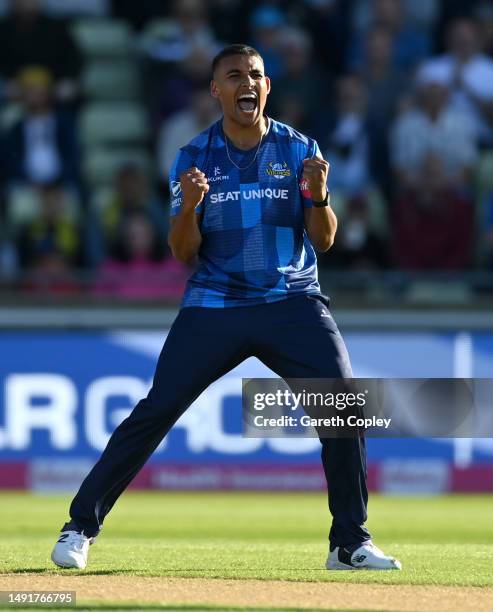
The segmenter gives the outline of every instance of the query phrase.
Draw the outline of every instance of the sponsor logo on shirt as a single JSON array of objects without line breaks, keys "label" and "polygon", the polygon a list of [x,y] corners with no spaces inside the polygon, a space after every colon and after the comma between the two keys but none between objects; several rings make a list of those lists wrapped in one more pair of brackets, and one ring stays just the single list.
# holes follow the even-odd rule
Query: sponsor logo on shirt
[{"label": "sponsor logo on shirt", "polygon": [[246,200],[253,199],[262,199],[260,198],[285,200],[289,199],[289,189],[281,189],[263,188],[261,189],[249,189],[242,192],[240,190],[236,191],[213,193],[211,194],[209,199],[210,203],[214,203],[230,201],[238,201],[242,198]]},{"label": "sponsor logo on shirt", "polygon": [[306,179],[302,179],[299,184],[300,190],[303,197],[306,198],[311,199],[311,193],[309,189],[308,182]]},{"label": "sponsor logo on shirt", "polygon": [[213,176],[207,177],[208,183],[212,183],[225,180],[229,180],[229,175],[223,175],[220,167],[219,166],[215,166],[213,172]]},{"label": "sponsor logo on shirt", "polygon": [[173,198],[171,201],[171,208],[175,208],[181,205],[182,201],[181,193],[182,193],[181,185],[180,181],[172,180],[170,184],[170,188]]},{"label": "sponsor logo on shirt", "polygon": [[181,192],[181,185],[180,181],[171,181],[171,190],[172,194],[175,198],[179,196]]},{"label": "sponsor logo on shirt", "polygon": [[288,166],[286,162],[281,163],[277,162],[269,162],[268,166],[266,171],[269,176],[272,176],[277,179],[282,179],[286,177],[291,177],[291,171]]}]

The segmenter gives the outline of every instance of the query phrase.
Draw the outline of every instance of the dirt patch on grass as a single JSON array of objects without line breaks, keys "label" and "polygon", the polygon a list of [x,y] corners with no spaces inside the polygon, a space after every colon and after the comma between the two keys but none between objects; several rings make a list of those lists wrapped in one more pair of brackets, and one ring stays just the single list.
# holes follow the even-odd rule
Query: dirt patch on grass
[{"label": "dirt patch on grass", "polygon": [[493,607],[493,588],[357,584],[276,581],[172,578],[117,575],[71,575],[5,574],[0,576],[0,590],[75,590],[79,604],[93,602],[124,602],[128,604],[178,604],[267,607],[338,609],[353,609],[408,612],[420,612],[491,611]]}]

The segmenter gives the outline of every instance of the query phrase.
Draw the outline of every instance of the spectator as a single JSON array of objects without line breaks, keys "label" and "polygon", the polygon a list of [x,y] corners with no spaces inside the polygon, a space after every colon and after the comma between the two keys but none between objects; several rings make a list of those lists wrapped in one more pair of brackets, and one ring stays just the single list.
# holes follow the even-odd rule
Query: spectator
[{"label": "spectator", "polygon": [[426,2],[416,2],[416,0],[404,0],[404,8],[407,19],[412,23],[425,28],[427,30],[431,30],[435,24],[439,16],[440,6],[440,0],[426,0]]},{"label": "spectator", "polygon": [[101,221],[103,230],[105,249],[107,253],[111,250],[116,236],[120,236],[119,229],[127,217],[132,216],[137,213],[143,214],[148,216],[156,231],[164,240],[167,230],[167,215],[162,204],[151,191],[148,179],[145,174],[137,165],[130,163],[121,167],[116,175],[114,189],[107,200],[102,203]]},{"label": "spectator", "polygon": [[341,78],[337,85],[337,106],[333,126],[330,132],[328,147],[324,156],[331,163],[330,182],[332,188],[355,194],[364,191],[370,187],[371,181],[369,166],[369,140],[367,131],[366,114],[367,96],[365,88],[360,78],[354,75],[348,75]]},{"label": "spectator", "polygon": [[157,37],[143,38],[143,47],[150,58],[156,61],[176,63],[185,61],[199,52],[206,55],[211,59],[218,49],[218,45],[214,38],[207,11],[207,4],[199,0],[175,0],[172,4],[170,16],[165,28],[161,29]]},{"label": "spectator", "polygon": [[[370,28],[379,27],[387,30],[392,40],[392,55],[395,68],[405,71],[410,69],[428,56],[431,51],[431,40],[427,31],[408,24],[405,17],[402,0],[375,0],[371,3],[372,11],[366,27]],[[349,66],[354,69],[360,68],[364,60],[364,41],[366,37],[364,32],[355,32],[349,50]]]},{"label": "spectator", "polygon": [[370,151],[371,172],[384,193],[390,194],[391,176],[387,135],[399,101],[407,89],[407,80],[405,76],[394,68],[392,62],[392,37],[386,29],[379,27],[369,32],[366,44],[366,62],[360,73],[362,79],[366,86],[368,93],[368,103],[367,114]]},{"label": "spectator", "polygon": [[397,118],[392,128],[391,139],[391,162],[396,175],[398,187],[405,188],[419,187],[423,165],[431,153],[437,156],[442,163],[445,175],[450,183],[454,183],[461,188],[469,183],[474,165],[477,159],[477,144],[474,130],[467,116],[449,106],[449,91],[446,85],[427,74],[426,78],[422,73],[418,88],[418,106],[407,111]]},{"label": "spectator", "polygon": [[400,268],[416,270],[424,270],[464,269],[470,264],[474,222],[474,209],[471,201],[457,185],[450,181],[443,160],[435,154],[428,154],[422,161],[417,182],[406,189],[394,203],[393,210],[393,230],[392,234],[395,263]]},{"label": "spectator", "polygon": [[165,257],[164,241],[160,239],[153,224],[144,212],[135,212],[125,218],[118,229],[112,257],[106,260],[101,267],[100,275],[95,287],[95,293],[101,295],[110,295],[127,298],[167,298],[178,299],[182,295],[186,281],[190,273],[188,267],[173,259]]},{"label": "spectator", "polygon": [[299,22],[310,35],[313,45],[314,56],[325,70],[326,74],[337,76],[342,75],[346,67],[347,43],[349,38],[350,22],[350,12],[352,3],[344,0],[304,0],[304,2],[295,2],[298,12]]},{"label": "spectator", "polygon": [[49,72],[41,67],[27,67],[21,73],[19,79],[19,87],[23,109],[22,117],[10,129],[5,135],[4,154],[7,180],[13,182],[24,182],[38,184],[45,184],[60,180],[67,184],[78,185],[79,177],[79,155],[74,118],[70,112],[56,110],[53,104],[52,78]]},{"label": "spectator", "polygon": [[481,45],[483,52],[491,58],[493,55],[493,7],[490,1],[486,0],[482,0],[478,5],[474,12],[474,16],[478,25],[480,32]]},{"label": "spectator", "polygon": [[269,107],[276,118],[302,131],[318,138],[320,129],[323,124],[320,120],[319,109],[328,105],[330,78],[321,72],[313,57],[311,41],[304,31],[292,28],[286,28],[281,44],[281,49],[285,59],[285,75],[278,80],[269,97]]},{"label": "spectator", "polygon": [[264,60],[265,70],[266,74],[274,81],[284,75],[286,57],[282,50],[281,46],[286,19],[284,13],[276,6],[261,5],[251,13],[249,22],[252,44],[259,52]]},{"label": "spectator", "polygon": [[61,185],[57,183],[43,185],[38,189],[40,206],[40,214],[32,221],[21,227],[17,239],[17,248],[22,268],[40,273],[55,274],[72,272],[82,264],[82,243],[80,227],[70,216],[66,209],[64,191]]},{"label": "spectator", "polygon": [[154,75],[154,82],[152,86],[154,92],[151,96],[151,110],[152,122],[156,130],[160,129],[161,124],[173,114],[178,113],[192,105],[192,100],[196,91],[200,89],[209,89],[211,75],[210,71],[211,61],[209,55],[198,51],[185,61],[164,71],[158,70]]},{"label": "spectator", "polygon": [[487,192],[482,199],[482,213],[479,225],[480,231],[480,235],[479,254],[481,261],[489,270],[493,270],[493,192]]},{"label": "spectator", "polygon": [[375,230],[372,226],[370,210],[371,206],[369,199],[364,194],[348,198],[345,207],[342,220],[334,245],[331,250],[329,260],[330,266],[341,269],[359,270],[380,269],[385,268],[389,265],[388,248],[386,242]]},{"label": "spectator", "polygon": [[441,0],[439,8],[438,20],[435,26],[435,31],[434,35],[439,44],[438,49],[442,51],[447,38],[446,33],[449,28],[450,24],[458,19],[467,18],[471,18],[474,16],[478,19],[476,12],[478,8],[484,1],[489,2],[489,0]]},{"label": "spectator", "polygon": [[[69,18],[82,16],[95,17],[104,17],[110,14],[110,0],[71,0],[68,2],[65,0],[42,0],[45,13],[56,18]],[[142,0],[139,0],[139,6],[142,6]]]},{"label": "spectator", "polygon": [[169,173],[178,149],[186,144],[199,133],[220,117],[220,111],[216,101],[211,95],[209,89],[199,89],[193,95],[190,107],[169,117],[162,125],[159,131],[158,142],[158,174],[165,183],[168,179]]},{"label": "spectator", "polygon": [[10,278],[18,272],[18,255],[14,244],[10,240],[2,239],[0,236],[0,281],[7,278]]},{"label": "spectator", "polygon": [[[423,1],[409,0],[401,0],[401,10],[407,24],[427,31],[431,31],[440,16],[442,0],[427,0]],[[351,8],[353,25],[354,30],[361,35],[366,31],[372,27],[373,11],[373,0],[352,0],[352,4]],[[446,0],[448,4],[452,0]],[[465,0],[457,0],[461,3]]]},{"label": "spectator", "polygon": [[248,37],[248,15],[251,9],[250,3],[243,0],[209,0],[210,14],[214,16],[211,20],[211,25],[214,30],[216,39],[231,44],[246,41]]},{"label": "spectator", "polygon": [[137,2],[134,0],[111,0],[111,13],[114,17],[128,21],[136,30],[141,30],[147,23],[153,19],[161,17],[168,7],[168,3],[161,0],[140,0]]},{"label": "spectator", "polygon": [[458,19],[449,26],[447,35],[448,51],[443,55],[428,60],[422,65],[418,74],[418,79],[435,79],[448,86],[451,91],[451,104],[454,109],[468,115],[478,133],[481,143],[489,146],[493,145],[493,60],[488,57],[481,52],[481,38],[475,22],[469,19]]},{"label": "spectator", "polygon": [[147,60],[147,97],[150,101],[150,111],[153,125],[157,131],[165,119],[189,106],[196,89],[209,86],[211,61],[219,48],[209,22],[206,5],[199,0],[177,0],[173,3],[170,17],[155,34],[144,34],[141,40],[141,47]]},{"label": "spectator", "polygon": [[78,79],[81,68],[81,58],[67,27],[63,22],[48,17],[42,14],[39,0],[12,0],[11,14],[0,23],[0,75],[7,81],[6,96],[15,99],[18,94],[15,78],[24,67],[34,65],[42,66],[54,76],[54,95],[60,101],[73,101],[78,93]]}]

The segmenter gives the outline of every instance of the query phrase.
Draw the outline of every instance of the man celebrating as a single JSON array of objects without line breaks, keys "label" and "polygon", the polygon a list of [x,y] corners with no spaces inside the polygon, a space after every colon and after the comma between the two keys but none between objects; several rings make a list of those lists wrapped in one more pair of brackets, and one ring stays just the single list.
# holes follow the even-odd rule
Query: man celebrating
[{"label": "man celebrating", "polygon": [[[100,530],[107,513],[179,417],[209,385],[252,355],[258,358],[282,378],[347,378],[352,376],[348,354],[337,327],[328,310],[328,299],[320,293],[314,248],[325,252],[332,245],[337,226],[326,186],[329,164],[322,159],[316,142],[263,114],[270,86],[261,57],[255,49],[244,45],[232,45],[222,50],[214,59],[211,93],[221,104],[224,117],[180,150],[171,173],[171,226],[168,241],[175,257],[186,262],[198,259],[198,268],[188,282],[181,309],[169,333],[160,356],[150,392],[114,432],[102,456],[85,479],[70,507],[70,522],[65,524],[51,557],[58,566],[85,568],[89,546]],[[368,513],[364,438],[322,439],[322,459],[329,490],[329,505],[333,518],[327,569],[400,569],[400,563],[374,546],[364,525]]]}]

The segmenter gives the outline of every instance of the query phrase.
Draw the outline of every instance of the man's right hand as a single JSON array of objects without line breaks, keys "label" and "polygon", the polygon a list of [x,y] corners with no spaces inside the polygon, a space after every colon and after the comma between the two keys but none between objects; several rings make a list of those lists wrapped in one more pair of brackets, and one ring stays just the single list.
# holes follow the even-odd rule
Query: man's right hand
[{"label": "man's right hand", "polygon": [[180,182],[183,199],[183,207],[195,209],[202,201],[205,195],[209,190],[209,186],[206,175],[195,167],[191,167],[180,174]]}]

